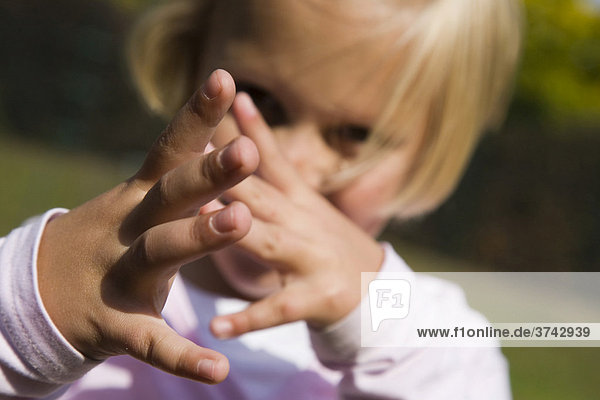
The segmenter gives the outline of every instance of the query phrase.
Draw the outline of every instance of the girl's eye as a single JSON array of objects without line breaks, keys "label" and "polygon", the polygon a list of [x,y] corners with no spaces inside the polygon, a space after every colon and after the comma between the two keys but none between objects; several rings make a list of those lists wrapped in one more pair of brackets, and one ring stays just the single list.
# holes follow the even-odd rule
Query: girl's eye
[{"label": "girl's eye", "polygon": [[350,158],[355,157],[358,153],[362,145],[368,140],[370,131],[368,128],[354,125],[347,125],[329,129],[326,133],[326,139],[329,145],[340,153],[342,156]]},{"label": "girl's eye", "polygon": [[285,109],[279,100],[266,90],[251,84],[240,82],[237,86],[238,91],[244,91],[250,96],[265,120],[271,127],[275,127],[287,124],[290,122],[289,117]]},{"label": "girl's eye", "polygon": [[340,139],[346,141],[359,143],[364,142],[368,139],[369,135],[369,129],[365,127],[350,125],[346,125],[348,126],[343,126],[336,129],[336,132]]}]

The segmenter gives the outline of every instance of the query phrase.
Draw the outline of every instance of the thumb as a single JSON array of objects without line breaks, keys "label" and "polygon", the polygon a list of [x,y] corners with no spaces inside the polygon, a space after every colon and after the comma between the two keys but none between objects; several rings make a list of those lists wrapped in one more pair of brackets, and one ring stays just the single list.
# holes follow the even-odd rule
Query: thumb
[{"label": "thumb", "polygon": [[144,362],[171,374],[210,384],[220,383],[227,377],[229,370],[229,363],[227,358],[222,354],[216,351],[201,347],[179,335],[161,319],[145,316],[152,319],[151,324],[145,323],[146,329],[140,333],[139,326],[132,326],[132,331],[127,337],[126,353]]}]

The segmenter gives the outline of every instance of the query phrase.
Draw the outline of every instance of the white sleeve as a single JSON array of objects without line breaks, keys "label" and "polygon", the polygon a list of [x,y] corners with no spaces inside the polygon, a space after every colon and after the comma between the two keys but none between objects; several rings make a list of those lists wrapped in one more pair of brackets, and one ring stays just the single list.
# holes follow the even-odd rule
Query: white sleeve
[{"label": "white sleeve", "polygon": [[[318,358],[326,367],[341,371],[344,375],[339,386],[339,397],[345,399],[370,399],[435,400],[442,399],[480,400],[506,400],[511,399],[508,365],[499,348],[491,347],[458,348],[448,347],[361,347],[361,323],[360,306],[342,320],[322,331],[311,330],[311,340]],[[479,314],[468,307],[463,294],[455,285],[437,280],[427,291],[428,310],[432,313],[426,317],[428,321],[449,314],[472,315],[479,319]],[[380,272],[410,272],[409,268],[389,244],[385,244],[385,260]],[[387,332],[400,338],[405,332]]]},{"label": "white sleeve", "polygon": [[97,364],[82,355],[65,340],[52,322],[42,304],[37,285],[37,252],[42,233],[48,221],[54,216],[67,212],[63,209],[53,209],[39,217],[31,219],[23,226],[14,230],[7,236],[0,239],[0,398],[55,398],[65,389],[65,385],[79,378]]}]

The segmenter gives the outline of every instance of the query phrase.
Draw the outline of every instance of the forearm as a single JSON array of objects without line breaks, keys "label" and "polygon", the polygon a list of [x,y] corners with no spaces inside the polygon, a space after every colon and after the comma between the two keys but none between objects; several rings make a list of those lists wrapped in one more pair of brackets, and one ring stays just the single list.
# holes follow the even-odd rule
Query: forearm
[{"label": "forearm", "polygon": [[66,341],[53,324],[42,304],[37,285],[37,255],[40,239],[45,226],[51,217],[66,211],[62,209],[49,210],[42,216],[31,220],[25,225],[13,231],[0,242],[0,397],[23,397],[36,398],[50,396],[63,386],[79,378],[97,363],[85,358]]}]

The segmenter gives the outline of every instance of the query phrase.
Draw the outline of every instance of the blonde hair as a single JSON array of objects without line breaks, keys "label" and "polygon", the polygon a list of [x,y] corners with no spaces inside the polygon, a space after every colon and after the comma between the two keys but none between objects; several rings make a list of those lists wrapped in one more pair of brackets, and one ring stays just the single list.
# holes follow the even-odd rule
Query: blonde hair
[{"label": "blonde hair", "polygon": [[212,1],[188,0],[184,1],[173,1],[153,9],[138,22],[130,37],[127,51],[128,61],[134,81],[146,103],[152,111],[165,117],[172,117],[196,89],[198,71],[200,59],[199,55],[203,49],[208,25],[200,23],[205,15],[210,13]]},{"label": "blonde hair", "polygon": [[[399,145],[409,146],[410,165],[396,198],[383,213],[407,219],[434,209],[453,192],[483,131],[499,126],[502,121],[512,87],[514,73],[519,60],[522,23],[520,6],[516,0],[421,0],[416,2],[417,15],[399,35],[393,52],[403,54],[395,73],[395,83],[386,106],[373,129],[368,142],[356,163],[332,178],[331,182],[345,182],[368,168],[386,151]],[[194,91],[198,78],[198,70],[206,36],[202,29],[207,29],[211,6],[216,0],[182,0],[156,7],[140,21],[133,33],[129,49],[129,59],[134,78],[144,98],[151,109],[165,116],[172,116]],[[396,0],[397,4],[406,5],[406,0]],[[395,25],[392,18],[387,25]]]}]

